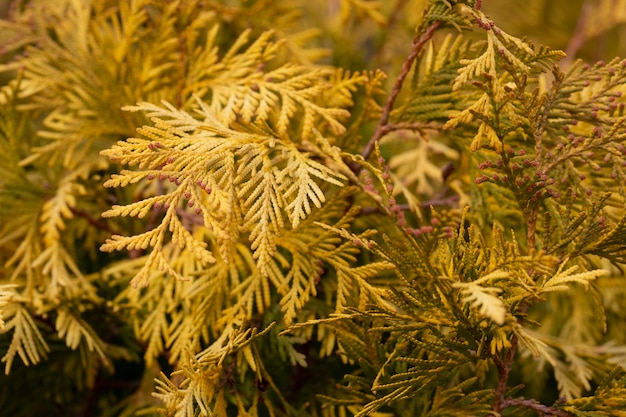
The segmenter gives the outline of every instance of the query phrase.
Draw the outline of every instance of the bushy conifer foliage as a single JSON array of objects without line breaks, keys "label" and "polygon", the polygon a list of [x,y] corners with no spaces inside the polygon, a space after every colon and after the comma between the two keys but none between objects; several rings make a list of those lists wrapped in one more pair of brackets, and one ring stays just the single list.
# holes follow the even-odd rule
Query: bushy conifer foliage
[{"label": "bushy conifer foliage", "polygon": [[[12,2],[0,26],[0,351],[5,374],[0,378],[0,409],[5,416],[432,416],[617,416],[626,414],[626,113],[626,60],[576,61],[577,50],[602,30],[579,21],[581,32],[566,53],[508,33],[480,0],[330,0],[326,1],[266,0],[26,0]],[[592,20],[619,2],[599,1]],[[614,31],[626,9],[623,4],[609,26]]]}]

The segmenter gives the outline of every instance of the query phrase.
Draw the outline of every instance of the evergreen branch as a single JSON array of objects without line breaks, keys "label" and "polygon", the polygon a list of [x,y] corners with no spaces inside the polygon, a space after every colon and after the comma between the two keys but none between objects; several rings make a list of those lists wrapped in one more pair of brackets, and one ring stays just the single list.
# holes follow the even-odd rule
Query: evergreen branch
[{"label": "evergreen branch", "polygon": [[[125,206],[115,205],[102,216],[123,216],[144,217],[152,210],[167,207],[166,213],[159,226],[143,235],[127,238],[116,237],[101,248],[105,250],[121,249],[125,247],[146,249],[148,245],[159,249],[167,230],[172,231],[172,239],[182,245],[195,248],[199,258],[212,263],[215,259],[206,248],[207,244],[196,239],[185,223],[192,228],[197,222],[180,222],[179,206],[183,201],[201,219],[204,226],[213,232],[222,248],[226,248],[243,232],[248,232],[255,259],[262,273],[269,273],[267,269],[276,248],[276,236],[286,227],[284,217],[288,217],[294,230],[312,211],[312,204],[319,209],[326,200],[325,193],[318,183],[327,183],[341,188],[346,177],[333,169],[314,160],[316,153],[323,153],[318,149],[306,149],[287,138],[279,138],[269,131],[248,132],[242,128],[236,129],[222,123],[205,102],[198,100],[202,121],[165,103],[165,109],[147,102],[128,109],[132,111],[144,110],[152,119],[155,126],[144,126],[140,131],[147,139],[130,138],[101,153],[123,164],[139,166],[139,171],[123,170],[105,182],[106,187],[123,187],[143,179],[163,181],[168,178],[174,188],[168,193],[145,198]],[[317,141],[329,151],[334,160],[340,160],[335,150],[318,134]],[[298,76],[286,83],[298,84]]]},{"label": "evergreen branch", "polygon": [[72,350],[76,350],[84,341],[89,351],[95,351],[101,360],[109,370],[112,370],[113,365],[107,355],[105,343],[100,339],[92,327],[81,317],[79,313],[68,308],[59,309],[55,323],[55,327],[57,331],[59,338],[64,338],[67,346]]},{"label": "evergreen branch", "polygon": [[590,281],[594,280],[599,277],[606,275],[608,275],[608,271],[602,269],[582,272],[577,274],[572,273],[579,269],[577,265],[575,265],[563,271],[566,262],[563,262],[559,267],[556,273],[542,284],[541,287],[545,292],[554,291],[564,291],[569,289],[568,284],[576,282],[581,284],[586,288],[588,288]]},{"label": "evergreen branch", "polygon": [[495,287],[483,287],[477,284],[478,280],[473,282],[465,283],[461,282],[453,283],[453,288],[459,288],[464,297],[462,302],[478,309],[480,315],[486,316],[498,325],[503,325],[505,321],[507,311],[503,302],[496,294],[501,293],[503,289]]},{"label": "evergreen branch", "polygon": [[33,317],[26,307],[21,304],[13,301],[4,311],[8,311],[11,318],[6,322],[4,333],[13,330],[13,336],[10,344],[6,352],[1,361],[5,363],[5,373],[8,375],[12,367],[13,361],[17,354],[25,365],[36,364],[45,359],[50,351],[49,347],[35,322]]},{"label": "evergreen branch", "polygon": [[432,23],[425,31],[414,38],[410,52],[402,65],[400,73],[395,81],[392,89],[383,108],[383,112],[373,135],[368,141],[361,152],[361,156],[365,159],[369,157],[378,141],[384,136],[394,104],[403,86],[405,79],[409,73],[414,62],[424,46],[433,36],[436,31],[443,25],[443,21],[437,20]]}]

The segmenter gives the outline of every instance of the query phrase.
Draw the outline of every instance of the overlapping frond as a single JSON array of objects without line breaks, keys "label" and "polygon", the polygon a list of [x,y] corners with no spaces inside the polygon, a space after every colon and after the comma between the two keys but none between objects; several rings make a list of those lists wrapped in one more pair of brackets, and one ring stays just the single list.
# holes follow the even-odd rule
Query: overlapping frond
[{"label": "overlapping frond", "polygon": [[504,324],[506,313],[506,308],[502,300],[496,296],[503,291],[501,288],[493,287],[484,287],[474,282],[470,283],[454,283],[453,287],[460,288],[464,297],[462,300],[464,303],[469,304],[473,307],[478,309],[480,314],[489,318],[497,324],[500,325]]},{"label": "overlapping frond", "polygon": [[[232,364],[239,361],[245,361],[252,371],[259,376],[263,375],[262,364],[254,347],[255,342],[271,329],[272,325],[260,332],[255,329],[243,330],[232,324],[223,333],[221,337],[206,349],[197,355],[187,355],[183,368],[174,374],[180,377],[181,383],[174,383],[163,374],[157,381],[157,391],[154,395],[165,403],[165,408],[161,410],[164,415],[175,417],[195,417],[198,410],[205,415],[225,415],[227,405],[224,398],[228,381],[233,381],[236,376],[232,368]],[[235,392],[234,396],[239,397],[241,393]]]},{"label": "overlapping frond", "polygon": [[58,312],[55,325],[60,338],[64,338],[67,346],[72,350],[76,350],[82,343],[86,344],[88,350],[96,352],[102,361],[112,370],[112,364],[110,363],[106,353],[106,346],[90,325],[76,312],[69,309],[60,309]]},{"label": "overlapping frond", "polygon": [[4,284],[0,286],[0,331],[5,331],[5,322],[3,319],[4,315],[4,311],[7,307],[6,306],[10,303],[12,299],[16,294],[14,290],[17,285],[13,284]]},{"label": "overlapping frond", "polygon": [[[210,84],[211,108],[224,124],[230,124],[239,118],[247,124],[258,119],[270,122],[280,136],[285,137],[293,128],[293,118],[296,113],[303,113],[299,122],[302,137],[309,138],[316,126],[323,123],[333,134],[338,135],[344,132],[344,127],[339,121],[349,115],[343,108],[328,108],[316,103],[316,99],[328,85],[325,79],[330,73],[322,70],[311,70],[304,67],[291,64],[286,64],[278,69],[263,72],[257,71],[238,78],[229,78],[238,75],[227,67],[224,70],[224,76]],[[226,63],[238,68],[238,63]]]},{"label": "overlapping frond", "polygon": [[547,292],[554,291],[561,291],[568,290],[570,283],[579,283],[586,287],[588,286],[590,282],[601,276],[608,275],[608,271],[604,270],[597,270],[587,271],[576,274],[572,273],[579,269],[576,265],[571,267],[566,270],[563,270],[565,263],[563,263],[552,277],[548,278],[541,286],[543,291]]},{"label": "overlapping frond", "polygon": [[434,397],[432,409],[425,415],[430,417],[441,416],[462,417],[468,414],[481,415],[487,415],[493,411],[484,404],[492,401],[493,392],[487,389],[477,390],[472,390],[472,386],[478,383],[478,378],[470,378],[448,389],[437,390]]},{"label": "overlapping frond", "polygon": [[585,417],[600,416],[621,415],[626,405],[626,379],[624,376],[624,367],[617,366],[611,370],[594,391],[593,396],[589,396],[572,399],[556,405],[558,408],[573,414]]},{"label": "overlapping frond", "polygon": [[50,349],[34,320],[33,315],[20,302],[13,302],[4,308],[4,317],[6,320],[3,333],[12,332],[11,342],[5,354],[2,358],[2,362],[5,363],[5,373],[9,374],[15,357],[19,356],[23,363],[27,365],[39,363],[42,359],[46,358]]},{"label": "overlapping frond", "polygon": [[140,130],[146,139],[137,138],[122,142],[102,153],[121,164],[139,167],[139,171],[123,171],[106,182],[105,186],[124,186],[142,179],[172,183],[163,185],[163,193],[126,206],[115,206],[103,216],[125,216],[142,217],[155,208],[165,210],[162,223],[150,231],[133,237],[114,237],[103,246],[103,250],[118,250],[124,248],[154,248],[152,263],[157,264],[157,254],[167,234],[171,232],[171,240],[180,245],[193,247],[196,255],[205,262],[214,262],[214,257],[206,247],[206,243],[195,239],[192,232],[181,221],[181,217],[190,216],[213,232],[226,257],[229,247],[242,231],[248,233],[254,255],[262,272],[266,273],[276,246],[276,236],[286,227],[284,219],[288,218],[293,229],[312,212],[312,206],[319,208],[326,199],[319,182],[340,186],[346,177],[313,159],[317,155],[301,150],[295,143],[275,137],[269,132],[253,132],[227,127],[218,120],[207,105],[201,103],[200,115],[198,119],[167,104],[163,108],[147,103],[129,109],[135,111],[144,110],[155,123]]},{"label": "overlapping frond", "polygon": [[[170,352],[170,362],[177,361],[188,350],[199,351],[202,341],[208,341],[214,329],[206,326],[207,322],[214,323],[215,328],[222,317],[221,313],[227,305],[230,267],[219,261],[207,268],[191,253],[192,249],[181,249],[170,242],[163,249],[163,255],[175,273],[198,276],[193,283],[188,280],[184,281],[167,276],[171,272],[155,270],[149,272],[145,278],[152,283],[148,287],[140,291],[128,286],[127,282],[143,270],[148,255],[121,262],[105,271],[105,278],[112,286],[116,282],[122,282],[123,288],[115,300],[121,314],[125,315],[140,340],[147,344],[143,356],[147,363],[152,365],[156,359],[166,351]],[[178,311],[182,299],[187,299],[185,312]],[[238,267],[237,258],[233,258],[233,263]],[[138,304],[145,308],[137,309]]]},{"label": "overlapping frond", "polygon": [[420,57],[414,68],[410,88],[410,94],[403,105],[392,112],[392,117],[401,121],[409,120],[413,123],[420,121],[446,121],[450,110],[455,109],[462,97],[453,93],[454,89],[451,84],[458,76],[457,72],[462,66],[459,61],[470,54],[470,43],[460,35],[454,37],[450,34],[436,47],[434,42],[429,43],[428,48]]},{"label": "overlapping frond", "polygon": [[403,131],[399,131],[394,134],[387,136],[384,142],[400,143],[404,146],[409,143],[413,146],[405,151],[399,151],[389,160],[389,166],[392,170],[395,184],[402,184],[402,189],[407,189],[412,195],[432,195],[437,187],[443,183],[442,168],[445,164],[438,163],[435,159],[439,157],[447,163],[457,160],[459,156],[459,152],[427,134],[422,137]]}]

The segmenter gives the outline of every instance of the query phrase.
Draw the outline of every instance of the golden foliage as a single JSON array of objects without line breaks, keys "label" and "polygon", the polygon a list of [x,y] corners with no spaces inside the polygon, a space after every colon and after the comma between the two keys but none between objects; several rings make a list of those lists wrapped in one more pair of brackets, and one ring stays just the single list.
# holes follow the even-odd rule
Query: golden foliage
[{"label": "golden foliage", "polygon": [[[103,411],[125,415],[157,413],[179,417],[222,415],[320,416],[401,414],[462,416],[495,414],[612,415],[624,408],[624,266],[626,259],[624,89],[626,66],[619,58],[591,65],[575,62],[564,72],[556,63],[564,54],[502,31],[475,0],[397,1],[348,0],[321,2],[254,0],[242,1],[152,0],[60,1],[15,3],[6,19],[0,19],[0,306],[0,344],[7,379],[0,393],[2,411],[26,416],[47,414],[39,408],[55,403],[68,415]],[[35,401],[9,401],[24,386]],[[606,17],[607,1],[590,18]],[[608,23],[617,26],[622,19],[617,12]],[[78,401],[79,394],[107,394]]]}]

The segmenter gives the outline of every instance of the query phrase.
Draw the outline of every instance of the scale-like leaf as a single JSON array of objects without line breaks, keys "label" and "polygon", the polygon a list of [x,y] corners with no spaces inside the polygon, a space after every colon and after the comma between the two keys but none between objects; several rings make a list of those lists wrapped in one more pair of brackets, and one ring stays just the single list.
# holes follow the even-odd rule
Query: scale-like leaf
[{"label": "scale-like leaf", "polygon": [[589,283],[599,277],[607,275],[609,271],[603,270],[595,270],[574,274],[572,274],[580,268],[575,265],[563,271],[566,263],[564,261],[554,275],[545,281],[542,286],[543,291],[547,292],[556,291],[567,291],[570,286],[567,285],[575,282],[587,287]]},{"label": "scale-like leaf", "polygon": [[5,325],[4,332],[13,332],[11,342],[2,360],[5,364],[5,372],[8,376],[16,355],[19,356],[23,363],[27,365],[32,364],[36,364],[46,357],[50,349],[43,336],[37,326],[31,314],[23,305],[16,303],[12,303],[6,311],[8,320]]},{"label": "scale-like leaf", "polygon": [[453,287],[460,288],[461,292],[465,297],[461,300],[477,309],[480,315],[487,317],[499,325],[504,324],[507,310],[503,301],[496,295],[502,292],[502,288],[492,287],[484,287],[473,282],[464,283],[458,282],[453,284]]}]

